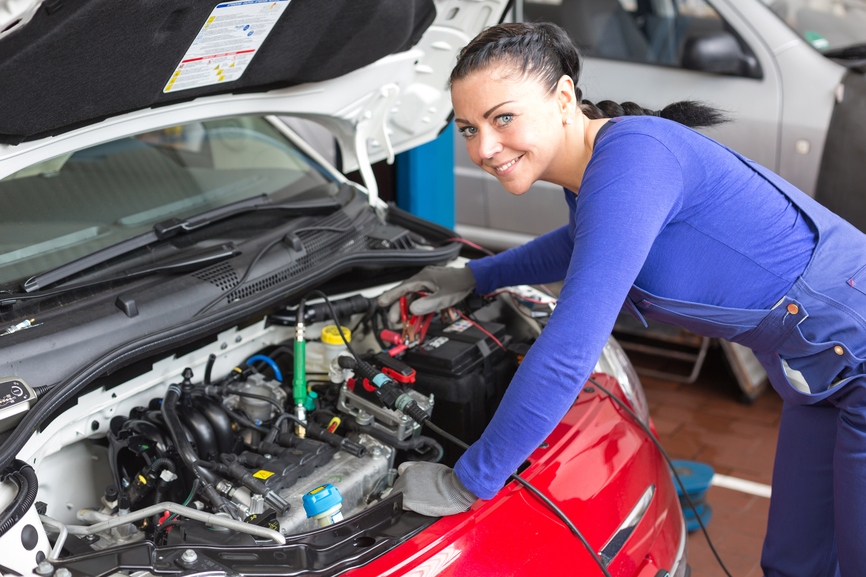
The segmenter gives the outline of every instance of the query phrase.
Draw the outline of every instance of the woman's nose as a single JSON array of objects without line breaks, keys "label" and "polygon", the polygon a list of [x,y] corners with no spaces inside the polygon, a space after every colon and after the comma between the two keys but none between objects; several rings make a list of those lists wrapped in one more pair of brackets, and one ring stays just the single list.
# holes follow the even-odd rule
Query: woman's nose
[{"label": "woman's nose", "polygon": [[494,132],[481,132],[479,135],[479,153],[482,159],[491,159],[502,150],[502,146],[498,138],[498,135]]}]

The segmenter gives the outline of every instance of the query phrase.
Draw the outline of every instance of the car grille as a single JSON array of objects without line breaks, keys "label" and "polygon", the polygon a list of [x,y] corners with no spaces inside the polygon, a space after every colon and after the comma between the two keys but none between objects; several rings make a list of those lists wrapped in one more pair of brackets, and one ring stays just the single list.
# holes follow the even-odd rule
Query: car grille
[{"label": "car grille", "polygon": [[221,263],[193,273],[191,276],[203,281],[209,282],[224,291],[234,288],[238,284],[239,280],[237,273],[232,266],[227,263]]},{"label": "car grille", "polygon": [[291,265],[266,277],[247,284],[234,290],[226,296],[227,302],[244,299],[282,283],[330,260],[335,256],[368,249],[368,244],[365,235],[362,231],[371,228],[377,221],[374,212],[364,215],[353,223],[345,214],[339,212],[317,223],[316,228],[348,229],[344,232],[336,232],[332,230],[312,230],[298,232],[306,252]]}]

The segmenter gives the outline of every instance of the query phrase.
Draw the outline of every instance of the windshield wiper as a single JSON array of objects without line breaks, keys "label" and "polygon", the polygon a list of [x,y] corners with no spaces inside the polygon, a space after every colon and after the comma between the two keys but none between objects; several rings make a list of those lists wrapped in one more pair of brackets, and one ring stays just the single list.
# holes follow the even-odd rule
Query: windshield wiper
[{"label": "windshield wiper", "polygon": [[202,228],[227,218],[250,212],[262,210],[280,210],[294,212],[301,215],[328,214],[342,207],[336,199],[329,196],[310,200],[293,200],[275,204],[267,194],[261,195],[209,210],[185,219],[174,218],[158,223],[149,231],[127,239],[55,268],[33,276],[22,283],[21,288],[27,293],[32,293],[52,284],[153,243]]},{"label": "windshield wiper", "polygon": [[181,273],[190,272],[221,261],[238,256],[241,252],[234,243],[228,242],[218,246],[210,247],[159,262],[139,266],[122,272],[109,278],[91,280],[63,286],[53,290],[18,294],[7,291],[0,291],[0,307],[9,306],[18,301],[25,300],[40,299],[103,283],[108,283],[158,273]]}]

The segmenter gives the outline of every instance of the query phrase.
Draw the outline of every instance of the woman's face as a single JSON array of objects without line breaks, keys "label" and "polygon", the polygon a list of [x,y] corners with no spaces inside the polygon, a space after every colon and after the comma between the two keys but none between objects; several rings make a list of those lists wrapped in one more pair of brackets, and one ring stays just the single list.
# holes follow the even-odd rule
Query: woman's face
[{"label": "woman's face", "polygon": [[477,71],[452,84],[451,93],[456,125],[464,137],[469,155],[473,162],[489,173],[495,176],[510,194],[522,195],[535,181],[556,179],[565,135],[563,122],[566,115],[557,90],[552,94],[533,76],[513,78],[492,68]]}]

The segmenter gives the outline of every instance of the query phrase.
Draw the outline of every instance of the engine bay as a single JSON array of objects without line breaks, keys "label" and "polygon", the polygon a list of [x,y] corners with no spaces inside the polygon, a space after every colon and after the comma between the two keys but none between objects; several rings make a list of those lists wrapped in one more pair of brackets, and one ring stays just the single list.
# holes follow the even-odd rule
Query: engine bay
[{"label": "engine bay", "polygon": [[[389,495],[400,463],[413,460],[439,461],[453,467],[463,450],[409,418],[414,410],[468,444],[477,439],[492,416],[518,364],[552,310],[556,299],[527,286],[490,297],[473,297],[459,307],[393,324],[374,299],[382,290],[317,299],[248,322],[160,356],[134,363],[94,381],[72,404],[59,408],[40,430],[35,431],[4,478],[1,498],[14,504],[24,490],[16,478],[34,472],[39,486],[34,502],[0,538],[5,566],[44,575],[159,575],[211,571],[228,574],[260,573],[268,566],[279,567],[280,574],[300,574],[315,566],[318,574],[339,574],[398,545],[437,519],[402,511],[400,495]],[[358,359],[389,378],[384,388],[358,365]],[[333,317],[338,316],[355,358],[340,335]],[[382,396],[387,387],[399,407]]]}]

